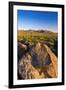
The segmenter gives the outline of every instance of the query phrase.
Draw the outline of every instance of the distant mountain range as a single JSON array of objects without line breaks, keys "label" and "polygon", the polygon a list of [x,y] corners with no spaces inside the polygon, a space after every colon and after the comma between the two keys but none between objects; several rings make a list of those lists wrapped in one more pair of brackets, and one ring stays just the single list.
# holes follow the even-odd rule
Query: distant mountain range
[{"label": "distant mountain range", "polygon": [[31,29],[27,30],[17,30],[20,31],[31,32],[39,32],[50,33],[56,33],[58,32],[53,32],[49,30],[45,30],[41,29],[42,30],[36,30]]}]

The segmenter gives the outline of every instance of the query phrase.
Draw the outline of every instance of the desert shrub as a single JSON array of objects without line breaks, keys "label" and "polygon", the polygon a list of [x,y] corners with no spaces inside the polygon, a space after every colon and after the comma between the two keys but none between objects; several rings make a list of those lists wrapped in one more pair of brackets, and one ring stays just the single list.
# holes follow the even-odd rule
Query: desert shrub
[{"label": "desert shrub", "polygon": [[23,36],[21,42],[24,43],[29,40],[27,38]]},{"label": "desert shrub", "polygon": [[27,31],[29,32],[23,31],[22,32],[18,32],[18,37],[17,35],[18,41],[19,41],[24,44],[27,42],[29,42],[31,44],[36,44],[38,42],[46,44],[50,47],[53,52],[57,55],[57,43],[58,45],[57,33],[47,32],[45,33],[37,31],[37,32],[32,31],[34,32]]}]

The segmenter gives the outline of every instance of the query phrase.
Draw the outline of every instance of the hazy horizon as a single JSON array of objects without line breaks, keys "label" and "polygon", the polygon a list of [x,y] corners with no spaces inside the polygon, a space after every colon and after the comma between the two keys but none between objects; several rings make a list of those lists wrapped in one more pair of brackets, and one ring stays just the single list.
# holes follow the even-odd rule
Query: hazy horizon
[{"label": "hazy horizon", "polygon": [[52,12],[48,11],[50,12],[46,11],[38,11],[24,10],[18,10],[17,16],[18,22],[17,21],[18,29],[19,30],[26,30],[24,31],[31,30],[35,30],[33,31],[40,30],[44,30],[54,32],[58,32],[58,25],[57,27],[58,21],[58,13],[56,12]]},{"label": "hazy horizon", "polygon": [[48,31],[58,33],[58,31],[53,31],[46,29],[18,29],[18,31]]}]

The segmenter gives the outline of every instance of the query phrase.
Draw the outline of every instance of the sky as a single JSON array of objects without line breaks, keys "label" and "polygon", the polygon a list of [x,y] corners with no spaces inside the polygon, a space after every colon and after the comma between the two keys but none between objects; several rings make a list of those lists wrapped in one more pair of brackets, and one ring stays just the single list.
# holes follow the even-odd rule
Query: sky
[{"label": "sky", "polygon": [[38,30],[42,29],[43,30],[47,30],[55,32],[59,31],[58,30],[58,25],[57,27],[58,23],[58,13],[57,12],[43,11],[38,11],[24,10],[18,10],[17,13],[17,20],[18,30],[24,30],[22,29],[26,30],[33,29],[34,30]]}]

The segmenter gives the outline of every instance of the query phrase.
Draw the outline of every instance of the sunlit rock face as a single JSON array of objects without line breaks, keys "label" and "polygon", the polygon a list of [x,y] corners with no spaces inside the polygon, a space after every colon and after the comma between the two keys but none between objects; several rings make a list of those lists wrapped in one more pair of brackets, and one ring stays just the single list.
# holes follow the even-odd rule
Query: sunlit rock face
[{"label": "sunlit rock face", "polygon": [[31,56],[27,53],[21,60],[19,64],[19,73],[22,79],[29,79],[36,78],[34,79],[39,78],[40,78],[39,72],[32,66],[31,61],[32,60]]},{"label": "sunlit rock face", "polygon": [[40,68],[45,66],[51,63],[51,61],[46,49],[41,43],[37,43],[39,44],[35,44],[37,45],[32,48],[30,54],[31,52],[32,60],[32,65],[34,65],[36,67],[40,67]]},{"label": "sunlit rock face", "polygon": [[[37,43],[37,44],[31,47],[30,48],[28,53],[28,51],[24,53],[20,60],[18,64],[18,72],[21,80],[22,79],[34,79],[49,78],[56,78],[57,76],[57,63],[58,61],[56,56],[55,55],[50,49],[47,45],[39,43]],[[27,46],[25,46],[25,50],[27,50]]]}]

